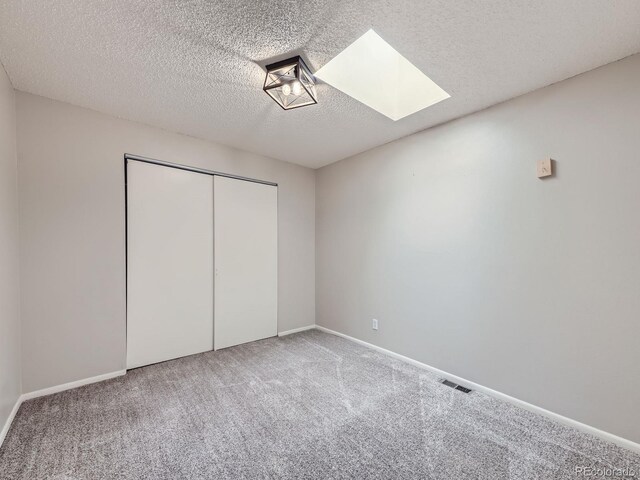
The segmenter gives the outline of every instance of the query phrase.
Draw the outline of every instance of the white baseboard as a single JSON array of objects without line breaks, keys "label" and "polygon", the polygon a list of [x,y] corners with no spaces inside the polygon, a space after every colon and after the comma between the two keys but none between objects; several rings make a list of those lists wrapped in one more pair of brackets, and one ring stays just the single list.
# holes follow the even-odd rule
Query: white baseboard
[{"label": "white baseboard", "polygon": [[313,329],[317,328],[316,327],[316,325],[310,325],[308,326],[302,327],[285,331],[281,332],[278,332],[278,336],[280,337]]},{"label": "white baseboard", "polygon": [[126,370],[121,370],[119,371],[113,372],[55,386],[23,394],[17,399],[13,409],[0,433],[0,445],[1,447],[19,408],[24,401],[56,393],[86,385],[102,381],[121,376],[126,374]]},{"label": "white baseboard", "polygon": [[383,348],[344,334],[318,325],[315,326],[320,331],[341,337],[385,354],[418,367],[423,368],[462,385],[481,392],[510,403],[527,410],[541,415],[563,424],[620,446],[636,453],[640,453],[640,444],[585,424],[518,399],[476,383],[467,380],[418,361]]},{"label": "white baseboard", "polygon": [[52,394],[90,384],[99,382],[124,375],[126,374],[126,370],[120,370],[118,371],[112,372],[63,384],[23,394],[21,397],[22,401],[28,400]]},{"label": "white baseboard", "polygon": [[[312,325],[277,333],[279,337],[313,329],[341,337],[353,342],[380,352],[402,361],[435,373],[455,382],[505,401],[532,412],[542,415],[555,421],[592,435],[620,446],[636,453],[640,453],[640,444],[563,416],[468,380],[383,348],[336,331],[317,325]],[[113,372],[35,391],[21,395],[17,400],[0,434],[0,447],[8,432],[14,418],[23,401],[67,390],[121,376],[126,374],[126,370]]]},{"label": "white baseboard", "polygon": [[18,397],[12,410],[4,425],[0,434],[0,447],[1,447],[8,432],[13,421],[22,402],[22,397]]}]

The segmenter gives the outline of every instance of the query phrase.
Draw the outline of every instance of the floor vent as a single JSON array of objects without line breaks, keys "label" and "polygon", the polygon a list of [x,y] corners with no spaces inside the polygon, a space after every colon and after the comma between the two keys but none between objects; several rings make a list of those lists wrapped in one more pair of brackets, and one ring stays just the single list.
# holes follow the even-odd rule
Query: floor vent
[{"label": "floor vent", "polygon": [[465,393],[470,393],[472,390],[445,379],[442,379],[441,382],[442,384]]}]

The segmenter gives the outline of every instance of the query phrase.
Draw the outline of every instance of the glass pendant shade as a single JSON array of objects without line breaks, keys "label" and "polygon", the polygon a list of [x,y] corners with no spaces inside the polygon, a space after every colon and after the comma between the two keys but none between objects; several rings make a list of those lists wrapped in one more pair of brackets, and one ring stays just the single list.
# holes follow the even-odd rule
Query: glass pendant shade
[{"label": "glass pendant shade", "polygon": [[267,73],[263,90],[277,102],[283,109],[287,110],[317,103],[317,98],[314,78],[310,71],[300,56],[297,56],[292,58],[272,64],[266,66]]}]

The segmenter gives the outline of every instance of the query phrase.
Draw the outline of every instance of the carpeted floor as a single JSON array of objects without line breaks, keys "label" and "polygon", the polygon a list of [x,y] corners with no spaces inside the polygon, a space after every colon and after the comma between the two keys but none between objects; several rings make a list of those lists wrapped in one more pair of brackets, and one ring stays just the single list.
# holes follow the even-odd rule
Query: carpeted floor
[{"label": "carpeted floor", "polygon": [[28,479],[192,479],[285,478],[292,479],[336,478],[381,479],[576,479],[575,466],[634,469],[640,478],[640,457],[629,452],[477,392],[465,394],[440,384],[435,375],[335,336],[313,331],[280,338],[269,339],[215,352],[206,353],[134,370],[119,378],[24,402],[0,451],[0,479]]}]

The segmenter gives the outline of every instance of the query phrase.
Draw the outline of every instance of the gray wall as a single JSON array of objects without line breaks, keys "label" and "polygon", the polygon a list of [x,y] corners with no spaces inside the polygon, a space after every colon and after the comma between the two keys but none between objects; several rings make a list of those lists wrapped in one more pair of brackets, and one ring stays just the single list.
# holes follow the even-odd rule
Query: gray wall
[{"label": "gray wall", "polygon": [[123,153],[130,153],[277,182],[279,186],[279,331],[315,324],[315,231],[315,171],[97,113],[93,111],[19,92],[17,98],[22,293],[23,355],[23,388],[26,392],[119,370],[125,368],[125,238]]},{"label": "gray wall", "polygon": [[21,392],[19,301],[18,248],[18,205],[16,149],[16,114],[14,90],[1,64],[0,67],[0,432]]},{"label": "gray wall", "polygon": [[[319,170],[316,183],[317,323],[399,353],[560,414],[638,442],[640,438],[640,347],[640,54],[430,130],[413,135]],[[544,180],[536,179],[535,161],[547,156],[557,159],[557,177]],[[371,318],[379,318],[380,330],[371,331]]]}]

